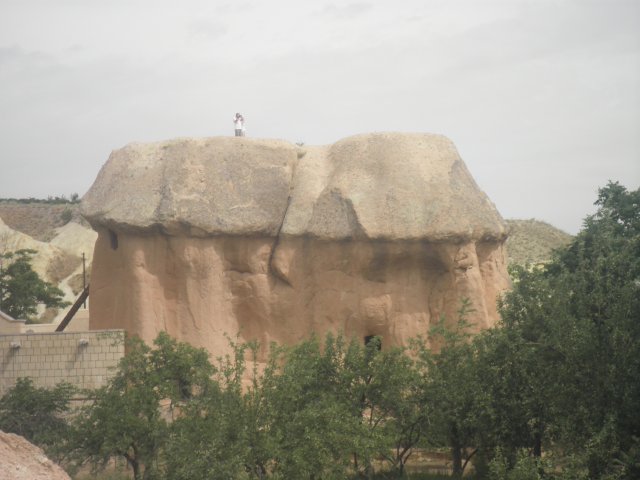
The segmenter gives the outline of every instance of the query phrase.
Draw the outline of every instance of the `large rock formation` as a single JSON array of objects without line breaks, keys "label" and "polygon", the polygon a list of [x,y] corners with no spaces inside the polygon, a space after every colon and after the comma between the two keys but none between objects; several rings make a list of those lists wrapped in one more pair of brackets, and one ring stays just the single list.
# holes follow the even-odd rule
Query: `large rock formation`
[{"label": "large rock formation", "polygon": [[470,318],[479,330],[496,322],[496,296],[508,286],[503,247],[506,236],[505,223],[484,193],[479,190],[451,141],[439,135],[383,133],[353,136],[326,147],[300,147],[281,141],[240,138],[182,139],[153,144],[133,144],[113,153],[83,200],[83,215],[99,233],[95,249],[91,289],[91,328],[123,328],[150,341],[161,330],[219,355],[229,350],[225,334],[259,341],[296,342],[314,332],[340,331],[359,338],[381,334],[384,346],[404,344],[410,337],[427,334],[429,327],[443,314],[449,322],[455,322],[462,298],[469,298],[475,310]]}]

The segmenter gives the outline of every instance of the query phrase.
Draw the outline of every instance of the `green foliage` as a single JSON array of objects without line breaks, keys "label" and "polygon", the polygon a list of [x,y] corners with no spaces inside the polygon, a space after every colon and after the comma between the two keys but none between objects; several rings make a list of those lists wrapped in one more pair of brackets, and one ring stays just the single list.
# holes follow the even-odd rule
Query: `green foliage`
[{"label": "green foliage", "polygon": [[211,364],[206,353],[160,334],[152,348],[134,339],[115,376],[78,418],[73,445],[78,459],[100,465],[119,455],[133,468],[135,478],[208,479],[212,478],[251,479],[434,478],[428,475],[407,476],[405,465],[415,446],[450,448],[454,477],[462,477],[469,462],[473,462],[477,479],[534,480],[545,478],[560,480],[628,480],[640,477],[640,314],[640,194],[611,183],[599,192],[598,209],[567,248],[557,252],[552,262],[542,268],[513,267],[514,287],[499,304],[502,320],[498,326],[471,338],[466,320],[472,306],[463,300],[456,329],[447,329],[443,318],[429,333],[434,350],[417,338],[409,355],[402,349],[382,348],[380,337],[367,342],[329,335],[323,342],[315,337],[290,347],[273,346],[263,363],[258,363],[259,345],[230,342],[232,353]]},{"label": "green foliage", "polygon": [[111,457],[117,456],[125,459],[132,468],[135,479],[150,479],[159,477],[159,455],[166,443],[169,431],[169,419],[176,405],[198,392],[207,392],[209,388],[209,377],[213,372],[207,353],[172,339],[162,331],[155,341],[153,350],[136,337],[129,341],[127,354],[121,361],[115,375],[105,387],[95,392],[94,402],[85,408],[82,414],[77,417],[74,455],[80,463],[89,462],[98,468],[105,465]]},{"label": "green foliage", "polygon": [[31,265],[32,257],[37,251],[29,249],[22,249],[15,252],[11,252],[0,255],[0,309],[14,318],[19,318],[31,320],[37,312],[37,306],[42,303],[48,307],[62,308],[70,304],[63,300],[63,292],[52,284],[44,281],[33,270]]},{"label": "green foliage", "polygon": [[[391,471],[402,476],[407,461],[414,449],[427,435],[432,434],[429,427],[431,409],[426,407],[423,380],[418,365],[406,353],[403,349],[397,348],[380,351],[374,342],[370,342],[364,349],[364,360],[360,376],[364,389],[364,418],[369,420],[364,424],[374,437],[378,438],[376,455],[386,460]],[[392,453],[388,450],[391,445]],[[375,429],[379,430],[375,436]]]},{"label": "green foliage", "polygon": [[421,437],[423,420],[418,385],[419,376],[412,360],[400,349],[380,350],[380,339],[373,339],[366,346],[354,340],[346,342],[344,337],[328,335],[323,345],[313,338],[283,352],[282,369],[265,384],[271,419],[271,432],[275,440],[274,473],[280,478],[344,478],[344,472],[350,468],[365,476],[371,474],[373,459],[384,460],[392,470],[402,472],[407,458]]},{"label": "green foliage", "polygon": [[264,385],[270,423],[270,433],[274,441],[273,447],[274,471],[276,478],[311,478],[318,476],[325,478],[339,478],[348,466],[352,450],[352,440],[362,435],[360,419],[354,417],[349,399],[344,395],[341,375],[345,352],[341,338],[337,343],[330,339],[324,353],[315,338],[283,351],[277,351],[284,356],[282,369],[277,374],[266,378]]},{"label": "green foliage", "polygon": [[12,202],[24,204],[38,203],[45,204],[73,204],[81,202],[78,193],[72,193],[68,199],[65,195],[57,196],[48,196],[46,199],[30,197],[28,198],[0,198],[0,202]]},{"label": "green foliage", "polygon": [[172,425],[165,453],[167,478],[178,480],[193,480],[213,478],[242,478],[241,473],[245,470],[246,459],[249,455],[247,434],[241,396],[231,388],[225,389],[212,388],[203,398],[189,402]]},{"label": "green foliage", "polygon": [[[354,341],[347,343],[342,336],[334,337],[329,335],[322,346],[315,337],[290,348],[273,348],[262,372],[258,373],[256,360],[257,344],[232,344],[234,355],[219,359],[212,387],[206,394],[187,404],[173,425],[167,450],[167,474],[172,479],[237,478],[313,478],[342,479],[350,469],[364,476],[371,474],[373,459],[385,459],[392,470],[401,472],[412,449],[421,437],[423,420],[416,371],[411,360],[400,350],[380,351],[375,341],[366,346]],[[243,387],[241,379],[247,370],[246,355],[252,358],[251,384]]]},{"label": "green foliage", "polygon": [[8,390],[0,400],[0,430],[20,435],[35,444],[45,449],[47,453],[55,458],[61,458],[66,439],[69,438],[70,430],[65,418],[69,411],[69,404],[75,389],[70,384],[60,383],[52,389],[34,387],[32,379],[24,377],[17,379],[15,386]]},{"label": "green foliage", "polygon": [[589,478],[629,478],[621,465],[633,464],[635,439],[640,433],[640,422],[636,409],[640,402],[640,291],[640,192],[629,192],[618,184],[612,183],[599,191],[598,212],[585,220],[584,228],[566,249],[558,251],[553,262],[540,269],[515,268],[513,290],[507,294],[501,308],[503,323],[500,328],[486,332],[476,339],[483,388],[489,401],[488,408],[478,413],[487,417],[483,442],[489,447],[500,446],[510,465],[515,465],[515,453],[524,447],[539,457],[544,448],[570,454],[581,467],[573,469],[578,479],[582,468],[586,470]]},{"label": "green foliage", "polygon": [[543,461],[539,458],[530,456],[524,451],[519,451],[515,464],[511,468],[507,459],[503,454],[499,448],[489,466],[490,479],[495,480],[541,480],[543,477],[540,472],[544,470]]},{"label": "green foliage", "polygon": [[[255,477],[260,478],[265,474],[271,451],[264,402],[257,372],[253,371],[253,384],[244,392],[242,380],[247,368],[244,356],[248,354],[255,358],[257,346],[253,344],[238,344],[230,341],[233,354],[218,359],[213,377],[207,389],[184,405],[178,418],[173,422],[166,451],[166,477],[178,480]],[[270,375],[268,367],[264,376]]]},{"label": "green foliage", "polygon": [[[209,353],[203,349],[197,349],[184,342],[179,342],[172,338],[165,332],[160,332],[154,343],[155,348],[148,352],[147,360],[153,373],[153,378],[159,397],[172,401],[171,408],[177,402],[179,403],[190,399],[195,395],[202,395],[210,385],[210,378],[215,370],[209,362]],[[141,342],[136,341],[142,351]]]},{"label": "green foliage", "polygon": [[542,443],[552,438],[554,421],[559,418],[555,409],[558,383],[563,375],[563,355],[558,349],[557,341],[563,337],[559,332],[564,324],[564,316],[556,301],[561,295],[554,296],[542,271],[516,267],[512,272],[515,278],[513,291],[508,294],[502,307],[503,322],[499,328],[485,332],[474,340],[477,356],[479,385],[485,402],[480,413],[482,426],[482,442],[485,448],[502,447],[504,454],[514,461],[517,449],[530,449],[535,456],[541,456]]},{"label": "green foliage", "polygon": [[615,469],[613,464],[632,450],[635,438],[640,437],[640,419],[636,413],[640,402],[640,273],[640,190],[629,192],[617,183],[611,183],[600,191],[596,204],[599,208],[596,214],[586,219],[584,228],[567,250],[560,252],[556,261],[548,271],[550,281],[555,289],[564,288],[565,308],[568,314],[561,330],[567,334],[558,339],[557,347],[566,358],[562,365],[565,369],[559,401],[564,417],[560,433],[566,447],[573,445],[608,445],[609,454],[606,460],[595,458],[602,448],[587,448],[587,460],[590,475],[595,478],[605,475]]},{"label": "green foliage", "polygon": [[627,451],[624,451],[619,454],[619,457],[614,460],[614,467],[616,467],[620,473],[621,478],[629,479],[636,478],[640,478],[640,438],[634,435],[632,438],[631,444]]},{"label": "green foliage", "polygon": [[470,303],[465,299],[460,306],[458,322],[454,329],[446,328],[444,316],[430,329],[429,341],[441,346],[435,352],[422,343],[417,344],[421,367],[422,379],[421,392],[423,417],[429,420],[430,427],[430,442],[440,446],[449,446],[451,450],[454,476],[458,477],[462,475],[465,466],[464,459],[466,446],[475,444],[476,420],[473,404],[475,395],[472,352],[469,340],[467,316],[472,310]]}]

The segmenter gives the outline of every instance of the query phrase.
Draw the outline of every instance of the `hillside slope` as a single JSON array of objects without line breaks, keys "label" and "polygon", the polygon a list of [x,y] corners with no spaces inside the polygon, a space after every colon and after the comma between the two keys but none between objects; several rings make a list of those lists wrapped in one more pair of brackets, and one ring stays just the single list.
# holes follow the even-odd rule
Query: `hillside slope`
[{"label": "hillside slope", "polygon": [[79,213],[79,203],[48,203],[32,202],[26,203],[22,201],[6,200],[0,200],[0,217],[6,225],[12,229],[25,234],[39,241],[48,242],[56,235],[55,229],[63,226],[70,221],[86,225]]},{"label": "hillside slope", "polygon": [[[83,283],[82,255],[85,254],[87,274],[89,273],[93,254],[93,249],[97,235],[79,215],[77,204],[64,204],[24,203],[0,201],[0,254],[21,249],[32,249],[37,251],[32,264],[34,269],[41,278],[58,286],[64,293],[65,301],[73,302],[81,291]],[[60,321],[67,310],[48,309],[40,311],[37,322]],[[62,214],[68,209],[70,214]]]},{"label": "hillside slope", "polygon": [[539,220],[531,219],[524,220],[520,219],[510,219],[506,220],[509,230],[509,236],[506,243],[506,248],[509,259],[509,264],[536,264],[548,262],[551,258],[553,250],[560,248],[568,244],[571,240],[572,236],[565,232],[545,222]]}]

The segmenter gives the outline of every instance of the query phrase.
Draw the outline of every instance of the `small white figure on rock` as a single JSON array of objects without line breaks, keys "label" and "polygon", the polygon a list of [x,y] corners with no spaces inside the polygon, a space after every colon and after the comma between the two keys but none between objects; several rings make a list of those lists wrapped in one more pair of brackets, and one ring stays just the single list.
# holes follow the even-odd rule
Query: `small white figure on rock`
[{"label": "small white figure on rock", "polygon": [[240,113],[236,113],[234,118],[233,120],[235,127],[235,136],[237,137],[241,136],[245,136],[245,128],[244,124],[245,122],[244,118]]}]

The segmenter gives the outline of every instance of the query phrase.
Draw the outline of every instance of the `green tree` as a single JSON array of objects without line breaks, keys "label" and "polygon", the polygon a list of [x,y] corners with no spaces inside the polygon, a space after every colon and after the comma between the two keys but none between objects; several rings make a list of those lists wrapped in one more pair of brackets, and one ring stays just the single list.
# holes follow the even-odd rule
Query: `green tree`
[{"label": "green tree", "polygon": [[453,477],[460,478],[469,462],[477,452],[478,436],[480,425],[480,417],[484,412],[482,391],[478,383],[477,364],[475,350],[468,330],[471,326],[467,320],[467,315],[473,311],[471,304],[464,298],[458,311],[458,320],[455,328],[446,327],[444,317],[430,330],[430,339],[441,346],[437,351],[427,348],[424,343],[418,343],[418,352],[421,363],[423,407],[426,411],[424,415],[429,422],[430,441],[437,446],[448,446],[451,450]]},{"label": "green tree", "polygon": [[274,474],[279,478],[298,478],[302,479],[325,478],[331,479],[343,478],[350,462],[353,442],[362,435],[360,419],[351,416],[350,403],[341,392],[340,378],[344,350],[342,340],[329,336],[323,351],[317,338],[304,341],[294,347],[273,351],[282,367],[276,374],[266,378],[264,384],[265,397],[267,401],[271,435],[274,440]]},{"label": "green tree", "polygon": [[353,338],[348,344],[341,359],[342,366],[338,393],[348,400],[351,416],[361,424],[359,438],[353,444],[353,465],[356,471],[361,477],[372,478],[373,472],[372,464],[374,460],[384,459],[388,462],[393,474],[403,476],[405,464],[412,453],[414,448],[424,437],[427,423],[421,386],[421,378],[415,361],[407,355],[405,350],[400,348],[381,349],[382,337],[372,337],[365,345]]},{"label": "green tree", "polygon": [[502,321],[498,328],[485,332],[475,339],[480,387],[486,401],[485,408],[481,413],[484,446],[490,448],[501,447],[504,455],[512,463],[516,461],[516,453],[521,449],[527,449],[536,457],[541,457],[544,443],[551,441],[557,432],[557,422],[562,419],[558,411],[558,389],[567,373],[565,355],[560,347],[563,342],[577,341],[579,333],[566,329],[568,318],[565,303],[564,285],[551,286],[543,270],[514,267],[511,271],[515,287],[507,295],[501,306]]},{"label": "green tree", "polygon": [[[380,456],[388,461],[392,472],[401,477],[405,475],[405,464],[418,444],[426,440],[428,436],[433,435],[433,428],[431,427],[432,409],[424,407],[429,399],[424,397],[423,378],[420,374],[419,366],[413,358],[409,356],[404,348],[395,348],[380,352],[377,348],[372,352],[375,356],[369,363],[373,378],[365,392],[365,401],[370,414],[369,429],[372,425],[371,412],[377,408],[384,441]],[[373,346],[367,345],[369,349]]]},{"label": "green tree", "polygon": [[[416,384],[420,379],[413,361],[401,349],[379,350],[379,340],[370,341],[367,346],[355,340],[348,342],[341,336],[328,335],[323,344],[315,337],[290,347],[272,347],[268,361],[260,367],[256,361],[257,344],[232,344],[233,354],[218,361],[218,367],[208,394],[188,403],[172,426],[167,453],[167,476],[178,479],[241,478],[243,474],[252,478],[343,479],[350,470],[363,477],[373,476],[373,460],[386,460],[393,474],[402,475],[404,464],[424,432],[424,424],[421,391]],[[241,382],[248,375],[251,383]]]},{"label": "green tree", "polygon": [[154,342],[153,349],[136,338],[130,339],[127,355],[120,361],[117,372],[105,387],[94,392],[94,401],[77,417],[74,455],[79,463],[89,462],[96,468],[103,466],[113,457],[123,457],[132,468],[135,480],[158,478],[162,466],[161,457],[169,435],[170,421],[176,407],[180,407],[195,396],[208,392],[211,387],[209,378],[213,371],[207,352],[176,341],[168,336],[165,332],[161,332]]},{"label": "green tree", "polygon": [[63,308],[70,303],[63,301],[63,292],[52,284],[44,281],[33,270],[31,264],[32,256],[38,252],[30,249],[23,249],[11,252],[0,255],[0,309],[15,318],[21,318],[30,321],[37,312],[38,305],[43,304],[49,307]]},{"label": "green tree", "polygon": [[548,462],[543,462],[540,458],[529,456],[526,451],[518,450],[515,461],[512,466],[503,454],[500,448],[498,448],[494,457],[489,464],[489,471],[491,480],[541,480],[544,478],[540,472],[544,470],[543,465],[549,467]]},{"label": "green tree", "polygon": [[585,220],[583,229],[568,247],[559,251],[552,262],[540,269],[515,269],[513,290],[507,294],[501,307],[502,323],[499,328],[484,333],[475,339],[482,368],[479,372],[489,405],[483,442],[490,447],[501,446],[512,467],[516,463],[515,452],[523,447],[539,458],[544,448],[561,452],[582,460],[590,479],[605,478],[633,468],[627,464],[634,458],[640,430],[637,408],[640,403],[640,304],[640,191],[629,192],[617,183],[611,183],[599,191],[596,213]]},{"label": "green tree", "polygon": [[70,429],[64,417],[69,413],[71,399],[75,389],[69,383],[60,383],[52,389],[43,388],[34,386],[31,378],[23,377],[17,379],[15,386],[8,390],[0,399],[0,430],[20,435],[44,449],[50,455],[57,459],[62,457],[66,441],[70,435]]},{"label": "green tree", "polygon": [[[262,383],[265,378],[271,378],[276,366],[271,360],[259,376],[256,359],[257,345],[253,343],[239,343],[229,340],[233,353],[217,359],[215,371],[209,387],[205,392],[184,405],[179,416],[172,425],[166,452],[166,477],[178,480],[205,480],[211,478],[266,478],[269,465],[273,457],[273,445]],[[251,360],[251,385],[243,384],[247,368],[247,355]]]},{"label": "green tree", "polygon": [[323,344],[315,337],[288,348],[276,349],[272,364],[281,366],[264,377],[262,385],[273,451],[272,473],[277,478],[344,478],[347,471],[352,470],[361,477],[372,478],[374,461],[385,460],[393,475],[402,475],[406,461],[424,433],[424,424],[420,380],[414,361],[401,349],[381,349],[381,338],[370,338],[366,345],[361,341],[328,334]]},{"label": "green tree", "polygon": [[[566,446],[588,444],[587,455],[591,477],[598,478],[614,468],[613,464],[633,450],[636,438],[640,437],[640,419],[636,413],[640,402],[640,282],[640,190],[630,191],[617,183],[610,183],[599,191],[596,213],[585,220],[583,229],[568,248],[560,252],[547,272],[555,288],[564,284],[568,293],[565,298],[571,320],[563,326],[571,332],[580,331],[577,342],[562,341],[558,346],[566,357],[567,374],[564,379],[561,399],[566,421],[562,426],[562,436]],[[610,455],[603,460],[598,453],[606,444]],[[569,333],[565,338],[577,337]]]}]

